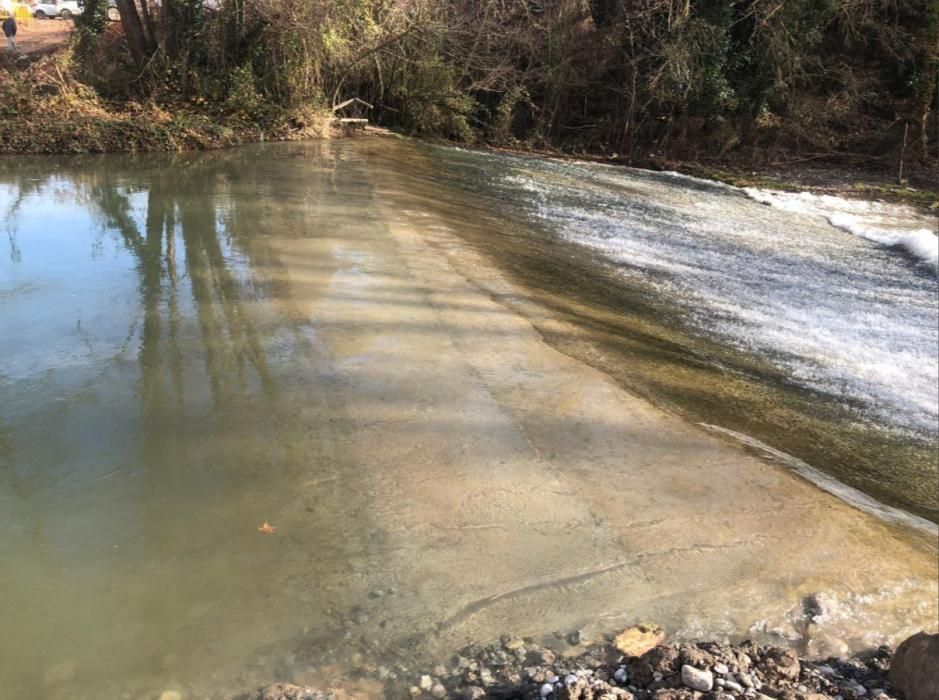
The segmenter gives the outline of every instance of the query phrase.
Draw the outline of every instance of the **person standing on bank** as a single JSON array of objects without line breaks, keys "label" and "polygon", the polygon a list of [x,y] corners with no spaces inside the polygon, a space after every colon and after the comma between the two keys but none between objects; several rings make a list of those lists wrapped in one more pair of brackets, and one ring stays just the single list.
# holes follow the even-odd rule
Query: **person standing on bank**
[{"label": "person standing on bank", "polygon": [[15,42],[15,37],[17,33],[17,23],[14,17],[11,16],[3,20],[2,25],[3,34],[6,37],[9,49],[16,53],[20,53]]}]

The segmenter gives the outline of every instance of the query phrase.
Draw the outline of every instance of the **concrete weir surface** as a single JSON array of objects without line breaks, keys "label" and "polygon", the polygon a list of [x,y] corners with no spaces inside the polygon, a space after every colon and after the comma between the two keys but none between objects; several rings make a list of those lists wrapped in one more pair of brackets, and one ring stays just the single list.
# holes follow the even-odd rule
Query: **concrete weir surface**
[{"label": "concrete weir surface", "polygon": [[[193,697],[210,697],[278,678],[311,679],[403,654],[429,659],[471,641],[581,629],[586,637],[650,619],[678,637],[775,639],[819,655],[862,649],[937,626],[937,563],[934,533],[875,518],[791,471],[636,394],[588,361],[599,348],[459,230],[481,222],[451,214],[463,196],[405,181],[412,146],[366,138],[337,143],[269,146],[196,157],[166,178],[161,163],[80,164],[58,169],[50,187],[73,187],[71,225],[85,244],[100,235],[102,216],[87,213],[125,196],[124,218],[105,214],[104,231],[118,231],[113,241],[70,256],[72,267],[45,276],[35,257],[53,244],[55,221],[19,224],[19,262],[0,269],[0,317],[16,321],[4,357],[0,502],[12,527],[0,536],[2,619],[0,686],[48,698],[139,697],[169,686]],[[82,298],[84,339],[65,305],[39,314],[30,304],[69,289],[79,267],[95,267],[94,296]],[[807,638],[803,599],[820,599],[826,614]],[[56,341],[57,354],[31,358],[28,344]],[[59,328],[34,333],[27,325],[62,318]],[[108,185],[117,196],[95,200]],[[263,520],[277,532],[257,532]]]}]

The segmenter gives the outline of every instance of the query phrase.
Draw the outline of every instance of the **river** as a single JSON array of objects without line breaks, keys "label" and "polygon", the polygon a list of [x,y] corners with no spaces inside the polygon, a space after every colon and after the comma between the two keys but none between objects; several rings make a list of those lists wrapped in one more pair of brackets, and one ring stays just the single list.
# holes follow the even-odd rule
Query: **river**
[{"label": "river", "polygon": [[[276,678],[311,682],[343,676],[350,668],[434,657],[468,641],[582,628],[587,636],[652,618],[677,637],[753,637],[790,643],[806,654],[846,653],[937,626],[937,375],[939,304],[928,219],[906,209],[730,188],[677,175],[439,147],[392,138],[366,137],[341,141],[256,145],[223,152],[166,156],[6,159],[0,168],[0,696],[153,698],[169,687],[190,698],[223,697]],[[801,636],[803,598],[812,593],[827,601],[824,624],[811,640]]]}]

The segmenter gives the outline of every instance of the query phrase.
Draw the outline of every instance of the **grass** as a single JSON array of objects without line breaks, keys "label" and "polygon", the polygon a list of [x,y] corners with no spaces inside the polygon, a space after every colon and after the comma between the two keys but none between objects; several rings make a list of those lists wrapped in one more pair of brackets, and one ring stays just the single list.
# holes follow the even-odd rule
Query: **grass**
[{"label": "grass", "polygon": [[121,152],[176,151],[218,148],[262,139],[283,140],[328,135],[329,115],[311,108],[298,110],[269,110],[257,116],[227,112],[217,105],[178,103],[167,104],[127,102],[113,103],[101,99],[94,90],[72,77],[71,52],[66,49],[31,61],[14,62],[8,55],[0,59],[0,154],[71,154]]}]

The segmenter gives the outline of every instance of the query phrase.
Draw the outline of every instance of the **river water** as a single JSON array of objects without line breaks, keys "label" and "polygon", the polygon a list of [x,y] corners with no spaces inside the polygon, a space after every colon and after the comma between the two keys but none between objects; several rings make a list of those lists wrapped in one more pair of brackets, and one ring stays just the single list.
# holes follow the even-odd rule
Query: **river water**
[{"label": "river water", "polygon": [[[539,635],[580,626],[589,635],[652,618],[676,636],[747,636],[786,641],[811,655],[860,649],[936,624],[937,378],[939,307],[929,219],[903,209],[739,190],[680,176],[426,146],[389,138],[269,145],[185,156],[9,159],[0,170],[0,696],[152,698],[168,687],[191,697],[222,697],[271,679],[333,680],[357,665],[407,663],[506,632]],[[818,592],[829,602],[819,638],[801,638],[802,597]]]}]

